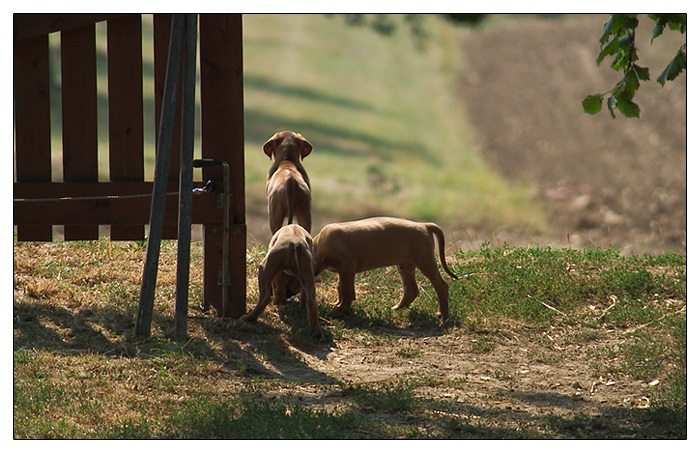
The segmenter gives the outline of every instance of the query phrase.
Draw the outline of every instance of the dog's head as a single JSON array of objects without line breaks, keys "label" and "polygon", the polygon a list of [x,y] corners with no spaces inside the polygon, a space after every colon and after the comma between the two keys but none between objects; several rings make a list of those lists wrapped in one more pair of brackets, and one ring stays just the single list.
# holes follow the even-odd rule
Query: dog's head
[{"label": "dog's head", "polygon": [[282,131],[276,133],[265,142],[263,149],[266,155],[277,162],[287,160],[294,162],[299,162],[309,154],[310,154],[313,148],[311,144],[300,134],[290,131]]}]

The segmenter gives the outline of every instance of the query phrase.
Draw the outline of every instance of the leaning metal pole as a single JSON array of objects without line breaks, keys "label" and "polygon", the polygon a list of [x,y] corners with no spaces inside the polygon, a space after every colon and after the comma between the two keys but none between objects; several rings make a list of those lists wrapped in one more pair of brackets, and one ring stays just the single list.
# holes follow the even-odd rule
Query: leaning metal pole
[{"label": "leaning metal pole", "polygon": [[151,326],[161,240],[163,227],[167,185],[168,171],[173,138],[173,129],[176,103],[177,87],[181,62],[185,16],[184,14],[173,14],[172,21],[167,65],[164,86],[164,91],[161,117],[158,134],[158,141],[151,206],[146,260],[144,265],[139,304],[136,320],[136,337],[150,337]]},{"label": "leaning metal pole", "polygon": [[175,319],[177,336],[184,338],[187,334],[187,316],[190,262],[191,227],[192,223],[192,184],[194,141],[194,108],[195,86],[195,60],[197,36],[197,14],[186,14],[185,23],[183,75],[182,94],[182,120],[181,135],[179,212],[178,221],[178,240]]}]

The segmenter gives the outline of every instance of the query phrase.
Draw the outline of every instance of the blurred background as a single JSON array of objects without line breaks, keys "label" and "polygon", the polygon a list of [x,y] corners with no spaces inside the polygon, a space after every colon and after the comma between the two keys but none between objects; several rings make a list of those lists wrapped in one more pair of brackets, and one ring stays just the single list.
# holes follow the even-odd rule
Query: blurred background
[{"label": "blurred background", "polygon": [[[265,182],[270,163],[261,145],[277,131],[289,129],[304,135],[315,149],[303,162],[312,183],[313,235],[327,223],[381,214],[438,222],[446,232],[449,251],[478,248],[486,241],[494,245],[619,248],[623,254],[657,253],[669,250],[686,252],[686,73],[662,87],[654,80],[687,37],[669,29],[650,46],[652,21],[641,15],[637,39],[641,66],[649,67],[651,80],[643,83],[635,98],[641,109],[640,119],[612,118],[606,109],[593,117],[583,112],[581,102],[585,96],[611,90],[622,75],[609,68],[609,58],[597,66],[598,40],[607,15],[486,15],[470,26],[442,16],[244,15],[244,70],[246,203],[249,244],[266,244],[270,237],[267,221]],[[61,181],[60,66],[52,62],[53,144],[57,181]],[[144,15],[144,90],[146,109],[153,109],[152,27],[149,15]],[[147,136],[146,180],[152,180],[155,136]],[[105,53],[98,55],[99,88],[106,91]],[[100,148],[107,152],[106,110],[103,105]],[[153,116],[145,113],[146,131],[154,131]],[[51,36],[52,52],[60,52],[59,36]],[[99,164],[106,174],[107,163],[104,157]]]},{"label": "blurred background", "polygon": [[[418,34],[405,17],[362,17],[360,26],[343,16],[244,16],[248,195],[248,223],[255,237],[257,217],[264,217],[264,172],[269,164],[259,147],[277,129],[292,129],[304,135],[315,147],[304,163],[312,179],[315,230],[330,221],[386,214],[439,222],[447,232],[452,248],[475,248],[485,241],[496,244],[587,247],[615,247],[628,254],[686,249],[686,74],[662,87],[654,80],[685,40],[685,35],[668,30],[650,45],[653,22],[641,15],[637,39],[641,65],[650,68],[651,81],[643,83],[634,100],[642,107],[640,119],[612,118],[606,109],[593,117],[583,112],[581,102],[585,96],[611,90],[621,75],[609,68],[610,58],[596,66],[600,35],[607,15],[488,15],[472,27],[429,15],[421,17]],[[394,30],[383,34],[382,21]]]}]

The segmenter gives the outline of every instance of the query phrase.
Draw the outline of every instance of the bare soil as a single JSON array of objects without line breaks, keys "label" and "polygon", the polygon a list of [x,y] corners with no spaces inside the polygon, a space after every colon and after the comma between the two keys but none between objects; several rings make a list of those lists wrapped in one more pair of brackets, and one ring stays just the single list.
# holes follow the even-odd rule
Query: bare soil
[{"label": "bare soil", "polygon": [[[611,90],[619,75],[605,66],[596,67],[597,40],[606,16],[580,16],[573,18],[524,18],[470,33],[464,43],[466,65],[460,89],[471,118],[474,135],[486,159],[508,179],[533,185],[532,198],[548,207],[550,226],[545,232],[495,226],[489,231],[470,230],[469,225],[454,225],[453,231],[467,231],[463,245],[474,246],[485,240],[518,246],[537,245],[618,248],[625,254],[658,253],[671,250],[685,253],[686,227],[686,84],[684,75],[662,89],[654,82],[645,82],[636,98],[642,109],[641,119],[612,118],[606,110],[593,117],[582,112],[581,101],[586,95]],[[523,430],[525,437],[551,436],[569,438],[614,438],[685,437],[685,433],[664,433],[662,429],[651,430],[642,413],[649,407],[655,383],[604,374],[614,358],[600,358],[602,348],[625,342],[623,331],[596,332],[589,341],[570,340],[586,333],[579,328],[559,323],[539,332],[518,325],[498,331],[495,348],[485,353],[475,350],[481,334],[457,329],[446,332],[406,330],[392,332],[399,340],[373,344],[360,334],[307,349],[287,345],[300,359],[296,364],[263,362],[269,373],[308,384],[293,391],[306,393],[308,402],[330,403],[328,385],[339,382],[358,384],[406,381],[413,378],[428,378],[443,384],[417,388],[419,396],[452,403],[461,410],[443,415],[490,430],[497,439],[500,429]],[[650,66],[651,74],[658,74],[681,42],[657,42],[649,49],[647,38],[639,38],[642,63]],[[408,358],[401,351],[421,351],[416,357]]]},{"label": "bare soil", "polygon": [[523,18],[472,33],[464,44],[466,64],[463,80],[463,91],[475,137],[485,158],[509,180],[532,184],[534,198],[547,206],[550,224],[546,232],[503,231],[501,240],[516,245],[540,244],[557,246],[617,248],[624,254],[660,253],[671,250],[685,253],[687,204],[686,187],[686,78],[684,74],[663,88],[654,80],[685,39],[685,35],[666,33],[650,45],[651,20],[643,18],[638,29],[639,64],[649,67],[652,81],[643,82],[634,100],[641,106],[641,119],[629,119],[618,115],[614,120],[606,109],[594,117],[584,113],[580,103],[586,95],[610,91],[621,76],[610,68],[610,57],[597,66],[598,39],[607,15],[581,15],[570,18]]}]

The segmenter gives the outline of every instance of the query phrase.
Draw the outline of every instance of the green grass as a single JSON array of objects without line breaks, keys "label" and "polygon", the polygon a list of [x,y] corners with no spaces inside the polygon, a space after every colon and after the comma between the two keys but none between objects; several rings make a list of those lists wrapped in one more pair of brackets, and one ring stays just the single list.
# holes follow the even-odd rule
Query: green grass
[{"label": "green grass", "polygon": [[344,219],[382,213],[421,219],[541,226],[542,213],[529,202],[524,188],[511,187],[486,165],[473,145],[457,80],[461,62],[458,30],[432,17],[425,22],[430,36],[424,50],[418,50],[405,28],[387,37],[366,29],[346,26],[342,18],[319,15],[246,15],[244,19],[246,108],[246,157],[249,204],[264,203],[264,184],[269,162],[261,151],[261,144],[278,129],[291,129],[301,133],[314,144],[314,152],[304,161],[314,188],[314,211],[326,218]]},{"label": "green grass", "polygon": [[[261,150],[262,144],[277,130],[290,129],[303,134],[314,146],[314,152],[304,161],[314,189],[313,217],[328,220],[342,220],[377,214],[403,216],[421,220],[535,228],[543,227],[544,211],[528,198],[528,187],[514,186],[489,168],[474,145],[457,78],[461,70],[460,30],[428,14],[424,25],[429,35],[423,50],[416,47],[406,27],[391,35],[381,35],[368,28],[347,26],[341,17],[321,15],[244,15],[244,104],[247,208],[266,205],[265,181],[270,162]],[[143,15],[143,44],[145,180],[153,180],[155,137],[151,16]],[[106,36],[105,23],[97,25],[98,127],[99,172],[101,180],[108,178],[108,126]],[[51,56],[52,152],[54,181],[62,179],[61,148],[60,35],[50,35]],[[195,157],[199,156],[199,109],[196,105]],[[195,178],[201,177],[200,170],[195,170]],[[323,226],[316,222],[315,231]]]},{"label": "green grass", "polygon": [[[396,270],[382,269],[357,275],[358,298],[348,318],[334,318],[330,306],[336,299],[334,274],[323,274],[316,289],[327,338],[320,343],[307,333],[305,312],[297,303],[266,311],[257,324],[234,329],[230,322],[200,311],[201,295],[190,298],[189,338],[175,339],[173,325],[176,242],[166,241],[162,252],[152,338],[145,342],[133,336],[143,247],[104,241],[46,244],[15,243],[13,379],[13,435],[17,438],[284,438],[288,439],[475,438],[616,438],[633,430],[639,438],[683,438],[687,418],[686,259],[673,253],[658,256],[622,257],[617,251],[495,247],[485,244],[478,250],[451,255],[448,260],[460,279],[450,280],[452,325],[440,327],[434,293],[427,280],[419,277],[420,296],[410,309],[396,312],[389,308],[401,294]],[[480,410],[437,396],[466,390],[467,381],[416,375],[363,384],[344,382],[312,384],[288,375],[290,370],[313,372],[299,352],[321,351],[349,340],[368,351],[394,347],[394,356],[366,357],[366,363],[426,360],[421,343],[398,343],[406,333],[464,338],[474,359],[511,345],[504,337],[523,339],[548,346],[531,354],[531,362],[557,367],[568,356],[552,349],[543,333],[556,329],[559,344],[577,351],[575,360],[595,364],[589,379],[637,380],[648,385],[649,408],[601,423],[598,419],[551,416],[526,421],[494,407],[489,417],[473,417]],[[512,370],[496,366],[484,373],[516,389],[517,377]],[[255,268],[249,265],[248,307],[256,302]],[[192,279],[201,279],[201,249],[193,247]],[[265,250],[257,246],[248,251],[250,263],[261,259]],[[499,392],[481,397],[499,402],[513,396]],[[262,367],[261,362],[272,363],[282,372],[276,377]]]}]

